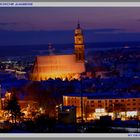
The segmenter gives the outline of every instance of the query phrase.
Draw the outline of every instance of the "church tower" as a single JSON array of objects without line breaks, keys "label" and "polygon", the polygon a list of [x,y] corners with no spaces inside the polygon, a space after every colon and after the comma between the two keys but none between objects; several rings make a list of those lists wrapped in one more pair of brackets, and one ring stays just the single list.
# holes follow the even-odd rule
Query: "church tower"
[{"label": "church tower", "polygon": [[78,22],[77,27],[75,30],[74,43],[75,43],[74,46],[76,58],[77,63],[78,62],[84,62],[84,38],[82,30],[80,26],[80,22],[79,24]]}]

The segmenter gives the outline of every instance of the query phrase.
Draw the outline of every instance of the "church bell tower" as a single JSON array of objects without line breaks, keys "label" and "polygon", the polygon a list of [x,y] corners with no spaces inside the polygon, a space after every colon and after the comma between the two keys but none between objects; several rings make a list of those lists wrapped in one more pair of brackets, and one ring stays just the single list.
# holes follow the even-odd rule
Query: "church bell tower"
[{"label": "church bell tower", "polygon": [[78,62],[84,62],[84,39],[82,30],[80,26],[80,22],[79,24],[78,22],[77,27],[75,30],[74,43],[75,43],[74,46],[76,58],[77,63]]}]

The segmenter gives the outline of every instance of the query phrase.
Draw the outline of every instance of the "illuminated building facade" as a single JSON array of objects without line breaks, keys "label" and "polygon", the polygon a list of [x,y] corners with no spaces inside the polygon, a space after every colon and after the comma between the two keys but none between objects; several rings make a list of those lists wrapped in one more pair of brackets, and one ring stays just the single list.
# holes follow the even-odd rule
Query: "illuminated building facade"
[{"label": "illuminated building facade", "polygon": [[84,38],[83,33],[80,27],[80,26],[79,22],[78,25],[76,29],[75,30],[75,34],[74,38],[75,42],[75,49],[76,61],[79,62],[84,62],[85,58],[84,57]]},{"label": "illuminated building facade", "polygon": [[60,78],[60,79],[64,80],[67,78],[68,80],[75,79],[79,79],[80,77],[80,73],[85,72],[85,67],[84,50],[84,39],[83,35],[82,30],[80,27],[80,26],[79,22],[76,29],[75,28],[75,32],[74,41],[75,39],[74,48],[74,54],[66,55],[57,55],[41,56],[37,56],[31,73],[31,80],[36,81],[47,80],[51,78],[52,79]]},{"label": "illuminated building facade", "polygon": [[[137,117],[140,119],[139,117],[140,113],[140,96],[136,97],[133,96],[135,95],[129,96],[130,95],[118,96],[112,96],[112,94],[111,93],[107,95],[103,96],[99,94],[101,93],[91,93],[87,94],[83,94],[83,112],[84,120],[91,120],[98,119],[101,117],[99,116],[109,115],[113,118],[112,119],[118,118],[125,119],[123,120],[129,119],[132,117]],[[77,93],[78,94],[72,94],[64,95],[63,98],[63,105],[66,106],[76,106],[76,115],[77,117],[81,117],[81,95]]]}]

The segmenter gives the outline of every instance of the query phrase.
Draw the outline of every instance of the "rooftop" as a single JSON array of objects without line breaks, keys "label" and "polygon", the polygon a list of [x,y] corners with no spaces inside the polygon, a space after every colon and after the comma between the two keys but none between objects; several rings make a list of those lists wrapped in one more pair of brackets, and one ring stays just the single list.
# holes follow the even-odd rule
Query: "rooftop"
[{"label": "rooftop", "polygon": [[[83,93],[83,97],[87,97],[89,99],[119,99],[134,98],[140,98],[140,93],[122,93],[108,92],[103,93],[105,92],[98,92],[96,93]],[[66,94],[62,96],[77,97],[81,97],[81,94],[79,93],[69,93],[71,94]]]}]

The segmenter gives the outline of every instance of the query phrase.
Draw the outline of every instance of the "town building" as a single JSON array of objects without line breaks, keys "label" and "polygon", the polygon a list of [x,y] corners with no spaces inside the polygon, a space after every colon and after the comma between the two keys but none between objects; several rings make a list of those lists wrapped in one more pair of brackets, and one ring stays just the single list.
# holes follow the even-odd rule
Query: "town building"
[{"label": "town building", "polygon": [[31,73],[30,79],[33,81],[40,81],[44,80],[53,79],[59,78],[63,80],[68,79],[68,80],[75,79],[79,79],[81,73],[85,72],[85,67],[84,48],[84,38],[82,30],[79,23],[78,24],[76,30],[75,28],[74,43],[74,52],[73,54],[63,55],[56,55],[52,54],[48,56],[37,56]]},{"label": "town building", "polygon": [[81,94],[79,93],[72,94],[67,94],[63,96],[63,105],[66,106],[76,106],[76,114],[77,118],[81,117],[81,99],[82,99],[83,106],[82,104],[83,110],[83,118],[85,121],[99,119],[101,115],[102,116],[108,115],[112,117],[112,119],[119,118],[120,118],[123,120],[125,120],[133,118],[139,118],[140,112],[140,96],[139,94],[125,93],[83,93],[81,98]]}]

